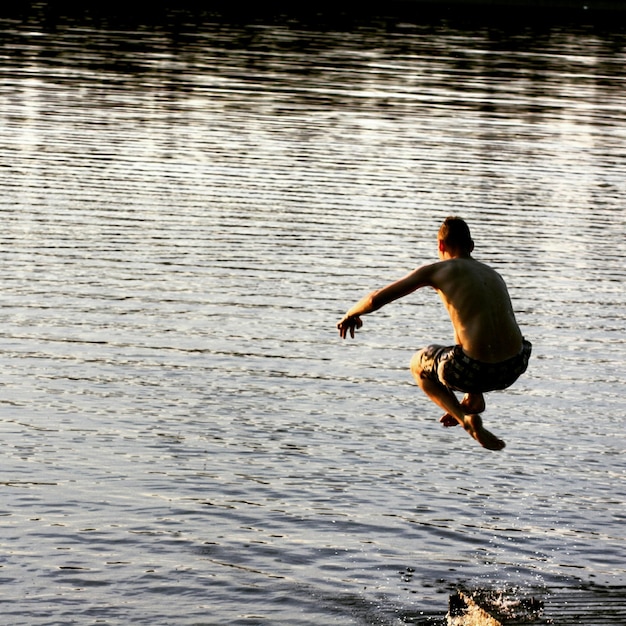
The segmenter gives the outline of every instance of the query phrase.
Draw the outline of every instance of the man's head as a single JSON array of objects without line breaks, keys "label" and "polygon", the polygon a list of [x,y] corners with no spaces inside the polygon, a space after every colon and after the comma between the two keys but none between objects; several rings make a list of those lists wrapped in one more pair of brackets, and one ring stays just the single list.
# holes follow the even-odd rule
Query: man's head
[{"label": "man's head", "polygon": [[474,248],[474,243],[471,237],[469,227],[461,217],[451,216],[445,219],[438,232],[438,238],[440,257],[445,251],[451,256],[466,256],[470,255]]}]

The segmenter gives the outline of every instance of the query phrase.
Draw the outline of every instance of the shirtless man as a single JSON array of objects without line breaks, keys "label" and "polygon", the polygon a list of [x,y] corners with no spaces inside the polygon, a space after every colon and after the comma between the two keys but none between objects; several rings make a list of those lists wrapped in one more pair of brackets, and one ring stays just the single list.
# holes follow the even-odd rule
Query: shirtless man
[{"label": "shirtless man", "polygon": [[[403,278],[367,295],[349,310],[337,325],[341,337],[345,339],[348,333],[354,338],[355,330],[362,327],[361,316],[372,312],[393,301],[426,286],[433,287],[441,298],[453,324],[456,346],[431,345],[417,352],[411,360],[411,371],[417,383],[429,398],[446,412],[440,420],[446,427],[460,425],[481,445],[491,450],[499,450],[505,447],[505,443],[483,427],[480,413],[485,410],[484,392],[510,387],[526,369],[531,351],[531,344],[524,339],[516,321],[505,282],[496,271],[472,258],[474,244],[467,224],[459,217],[448,217],[439,229],[438,238],[439,262],[420,267]],[[459,402],[454,391],[465,392],[463,399]]]}]

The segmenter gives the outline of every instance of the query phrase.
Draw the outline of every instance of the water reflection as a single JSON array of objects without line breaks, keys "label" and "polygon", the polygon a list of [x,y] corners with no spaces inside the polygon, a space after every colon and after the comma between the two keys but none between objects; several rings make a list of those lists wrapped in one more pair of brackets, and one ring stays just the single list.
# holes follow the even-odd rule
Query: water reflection
[{"label": "water reflection", "polygon": [[[116,592],[125,622],[198,622],[210,612],[215,622],[330,623],[385,623],[401,615],[406,624],[444,613],[448,591],[460,583],[530,590],[623,582],[623,430],[619,392],[623,385],[624,263],[615,243],[626,235],[623,207],[625,171],[624,34],[590,28],[481,26],[474,29],[397,20],[322,29],[297,20],[220,21],[182,12],[173,23],[116,23],[113,29],[74,17],[45,23],[34,11],[29,19],[2,21],[0,160],[3,276],[1,421],[9,479],[5,519],[11,542],[4,576],[20,588],[15,612],[36,624],[51,587],[73,611],[89,598],[99,618],[116,618],[109,597]],[[341,345],[334,334],[334,320],[358,295],[434,257],[434,237],[440,218],[458,211],[473,225],[479,256],[497,265],[511,285],[521,323],[537,350],[527,377],[508,393],[495,396],[489,422],[509,443],[506,457],[482,456],[453,433],[440,433],[431,408],[409,383],[406,367],[412,350],[427,340],[448,340],[450,325],[427,295],[373,317],[355,344]],[[186,597],[186,617],[168,600],[172,591]],[[64,584],[59,573],[81,573]]]}]

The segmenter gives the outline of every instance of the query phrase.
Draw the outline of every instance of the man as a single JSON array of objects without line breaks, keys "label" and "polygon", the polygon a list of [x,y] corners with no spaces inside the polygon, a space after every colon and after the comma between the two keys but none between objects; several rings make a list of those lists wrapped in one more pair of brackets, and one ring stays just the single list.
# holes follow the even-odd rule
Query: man
[{"label": "man", "polygon": [[[496,271],[471,257],[474,245],[466,222],[459,217],[448,217],[439,229],[438,238],[439,262],[420,267],[403,278],[367,295],[348,311],[337,325],[341,337],[345,339],[348,333],[354,338],[355,330],[362,327],[361,316],[375,311],[392,301],[407,295],[422,287],[429,286],[436,290],[448,312],[453,326],[456,346],[431,345],[417,352],[411,360],[411,371],[417,383],[430,399],[446,412],[440,420],[445,427],[460,425],[486,449],[499,450],[505,447],[505,443],[483,427],[480,413],[485,410],[484,392],[510,387],[526,369],[531,351],[531,344],[523,338],[516,321],[506,284]],[[459,403],[454,390],[466,393]]]}]

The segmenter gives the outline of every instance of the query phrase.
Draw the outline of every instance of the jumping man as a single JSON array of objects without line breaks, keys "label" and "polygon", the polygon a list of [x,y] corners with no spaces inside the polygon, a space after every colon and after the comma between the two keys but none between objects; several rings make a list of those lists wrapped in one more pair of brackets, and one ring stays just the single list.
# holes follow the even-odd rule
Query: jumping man
[{"label": "jumping man", "polygon": [[[510,387],[526,369],[531,352],[531,343],[524,339],[516,321],[506,284],[496,271],[471,257],[474,245],[466,222],[459,217],[448,217],[440,227],[438,235],[438,253],[440,261],[420,267],[403,278],[367,295],[350,309],[337,325],[341,337],[345,339],[348,333],[354,338],[355,330],[362,328],[361,316],[377,310],[393,301],[428,285],[436,290],[448,312],[453,326],[456,345],[448,346],[431,345],[417,352],[411,360],[411,371],[417,383],[429,398],[446,412],[440,420],[445,427],[460,425],[482,446],[491,450],[500,450],[505,447],[505,443],[483,427],[481,414],[485,409],[484,392]],[[459,402],[454,391],[465,392],[463,399]]]}]

